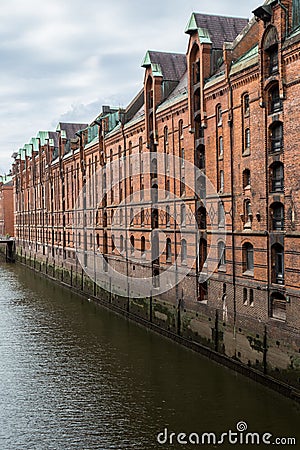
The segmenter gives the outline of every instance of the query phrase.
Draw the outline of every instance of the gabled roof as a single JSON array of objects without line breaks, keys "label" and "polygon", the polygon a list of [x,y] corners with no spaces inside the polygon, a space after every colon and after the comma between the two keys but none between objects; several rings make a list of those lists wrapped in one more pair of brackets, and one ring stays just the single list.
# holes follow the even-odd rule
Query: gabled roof
[{"label": "gabled roof", "polygon": [[197,13],[193,13],[187,25],[185,32],[190,35],[193,31],[198,31],[201,42],[211,43],[213,49],[222,49],[224,42],[232,42],[248,23],[248,19],[244,18],[221,16]]},{"label": "gabled roof", "polygon": [[62,137],[65,137],[67,139],[71,139],[75,137],[75,133],[88,127],[88,124],[69,123],[65,123],[59,122],[58,126],[56,131],[60,131],[65,132],[65,136]]},{"label": "gabled roof", "polygon": [[58,133],[56,132],[50,131],[49,133],[48,131],[49,144],[53,146],[54,147],[58,147],[59,143],[58,138]]},{"label": "gabled roof", "polygon": [[153,51],[148,50],[142,62],[142,67],[147,67],[151,66],[153,71],[155,72],[154,74],[158,76],[162,76],[166,81],[179,81],[187,69],[186,56],[185,54],[177,53],[173,53]]}]

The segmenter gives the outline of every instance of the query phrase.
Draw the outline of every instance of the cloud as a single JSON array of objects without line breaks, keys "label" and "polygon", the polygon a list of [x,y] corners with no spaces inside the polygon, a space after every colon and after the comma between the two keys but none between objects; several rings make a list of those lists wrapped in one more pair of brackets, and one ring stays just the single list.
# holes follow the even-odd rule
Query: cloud
[{"label": "cloud", "polygon": [[0,57],[1,61],[0,84],[0,166],[2,170],[8,170],[11,163],[10,155],[41,130],[54,129],[59,121],[91,122],[101,110],[103,104],[110,104],[116,106],[126,106],[141,87],[144,73],[140,66],[143,57],[148,49],[167,51],[186,52],[189,37],[183,33],[192,11],[250,17],[252,9],[257,6],[257,1],[239,2],[235,0],[215,0],[212,5],[205,2],[190,0],[153,0],[149,2],[138,0],[114,0],[109,2],[101,0],[25,0],[11,0],[1,5],[0,14],[1,27],[0,34]]}]

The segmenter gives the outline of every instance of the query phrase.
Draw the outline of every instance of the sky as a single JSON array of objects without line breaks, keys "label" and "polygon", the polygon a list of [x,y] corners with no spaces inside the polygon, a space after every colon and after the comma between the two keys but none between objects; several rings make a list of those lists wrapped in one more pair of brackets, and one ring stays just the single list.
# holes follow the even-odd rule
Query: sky
[{"label": "sky", "polygon": [[37,135],[38,131],[55,130],[58,122],[69,122],[90,123],[101,111],[103,105],[125,107],[142,87],[144,71],[141,67],[141,62],[147,50],[171,51],[186,53],[189,37],[183,32],[192,12],[198,12],[252,18],[251,11],[263,2],[258,0],[216,0],[209,2],[202,0],[68,0],[10,0],[1,2],[0,21],[0,174],[8,172],[12,162],[11,155]]}]

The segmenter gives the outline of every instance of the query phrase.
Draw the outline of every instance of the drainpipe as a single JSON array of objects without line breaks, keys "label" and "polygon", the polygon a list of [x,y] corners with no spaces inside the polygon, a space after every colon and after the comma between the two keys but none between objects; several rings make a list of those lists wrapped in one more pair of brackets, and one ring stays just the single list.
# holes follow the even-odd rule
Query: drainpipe
[{"label": "drainpipe", "polygon": [[[178,275],[177,252],[177,234],[176,227],[177,219],[174,222],[174,243],[175,249],[174,253],[175,259],[175,284],[176,282],[175,288],[176,294],[177,316],[177,333],[180,337],[181,333],[181,306],[182,300],[179,296],[178,279]],[[175,150],[175,146],[174,123],[174,113],[171,109],[172,125],[172,140],[173,160],[173,164],[174,176],[173,180],[174,190],[174,194],[176,194],[176,175]],[[177,218],[176,204],[176,200],[174,200],[174,217]],[[181,178],[180,181],[181,183]]]},{"label": "drainpipe", "polygon": [[232,215],[232,224],[231,228],[232,240],[232,271],[233,293],[234,320],[234,331],[233,329],[234,340],[236,337],[236,317],[237,313],[236,308],[236,257],[235,234],[235,212],[234,187],[234,175],[233,152],[234,143],[233,128],[233,91],[230,79],[228,76],[229,94],[229,109],[230,119],[229,123],[230,129],[230,156],[231,178],[231,193]]}]

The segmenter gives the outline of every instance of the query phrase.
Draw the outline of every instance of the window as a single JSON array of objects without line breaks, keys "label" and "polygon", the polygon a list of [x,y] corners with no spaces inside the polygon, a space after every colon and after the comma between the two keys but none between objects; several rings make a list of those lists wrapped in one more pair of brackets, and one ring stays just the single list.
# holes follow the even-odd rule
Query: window
[{"label": "window", "polygon": [[243,246],[242,251],[243,249],[243,272],[250,275],[253,275],[254,269],[254,253],[253,246],[249,243],[245,243]]},{"label": "window", "polygon": [[253,216],[252,212],[251,203],[249,199],[246,199],[244,203],[244,228],[251,228],[252,226],[252,220]]},{"label": "window", "polygon": [[285,321],[286,319],[286,310],[287,302],[285,297],[280,293],[273,293],[271,296],[271,315],[273,318]]},{"label": "window", "polygon": [[181,263],[186,263],[187,255],[187,243],[185,239],[182,239],[181,244]]},{"label": "window", "polygon": [[206,228],[206,211],[205,207],[199,207],[197,211],[196,219],[198,227],[201,230],[205,230]]},{"label": "window", "polygon": [[292,18],[292,22],[293,28],[295,28],[299,26],[300,22],[300,1],[298,0],[293,0]]},{"label": "window", "polygon": [[205,239],[201,238],[199,243],[198,258],[198,268],[199,272],[201,272],[203,268],[203,267],[206,263],[207,255],[207,242]]},{"label": "window", "polygon": [[284,189],[284,167],[282,163],[280,162],[274,162],[270,167],[270,191],[273,192],[282,192]]},{"label": "window", "polygon": [[272,267],[272,283],[279,284],[284,284],[284,249],[282,245],[278,244],[274,244],[271,249]]},{"label": "window", "polygon": [[224,171],[222,170],[220,170],[220,177],[219,184],[220,182],[219,190],[221,193],[224,192]]},{"label": "window", "polygon": [[169,227],[170,227],[170,207],[168,204],[166,207],[166,226]]},{"label": "window", "polygon": [[250,177],[250,171],[249,169],[245,169],[243,172],[243,187],[244,189],[248,187],[250,187],[250,180],[251,182]]},{"label": "window", "polygon": [[220,228],[224,228],[225,224],[225,216],[224,203],[221,201],[219,201],[218,204],[218,227]]},{"label": "window", "polygon": [[271,76],[278,73],[279,69],[278,58],[278,45],[276,44],[269,48],[267,52],[269,61],[269,76]]},{"label": "window", "polygon": [[248,116],[250,112],[250,101],[248,93],[247,95],[246,93],[243,97],[243,112],[244,116]]},{"label": "window", "polygon": [[226,264],[225,246],[225,243],[222,241],[221,240],[218,244],[218,267],[225,266]]},{"label": "window", "polygon": [[245,150],[248,150],[250,147],[250,130],[251,129],[247,128],[245,130]]},{"label": "window", "polygon": [[164,143],[167,144],[168,144],[168,128],[166,125],[164,128]]},{"label": "window", "polygon": [[172,258],[171,240],[170,238],[169,238],[167,238],[166,243],[166,262],[171,262]]},{"label": "window", "polygon": [[185,195],[185,177],[183,176],[181,177],[180,188],[180,194],[181,196]]},{"label": "window", "polygon": [[216,114],[217,118],[217,125],[220,126],[222,125],[222,109],[221,105],[217,105],[217,110]]},{"label": "window", "polygon": [[254,305],[254,293],[253,289],[250,289],[249,294],[249,304],[252,308]]},{"label": "window", "polygon": [[140,216],[141,220],[141,226],[144,226],[145,222],[145,217],[144,208],[141,208]]},{"label": "window", "polygon": [[223,157],[224,150],[223,145],[223,138],[221,135],[219,138],[219,157]]},{"label": "window", "polygon": [[282,149],[283,145],[283,126],[281,122],[274,122],[270,127],[270,142],[271,144],[270,149],[272,152],[279,151]]},{"label": "window", "polygon": [[271,205],[270,210],[272,222],[272,230],[275,231],[283,231],[284,229],[284,208],[283,204],[279,202],[276,202]]},{"label": "window", "polygon": [[200,175],[197,179],[196,184],[196,192],[201,200],[205,200],[206,196],[206,180],[204,175]]},{"label": "window", "polygon": [[282,102],[280,98],[278,84],[277,84],[269,90],[269,113],[271,114],[279,111],[282,110]]},{"label": "window", "polygon": [[141,256],[142,258],[145,257],[145,238],[143,235],[141,238]]},{"label": "window", "polygon": [[135,246],[135,240],[133,234],[130,238],[130,244],[131,254],[134,254]]},{"label": "window", "polygon": [[202,145],[201,145],[197,147],[196,152],[195,161],[195,165],[200,169],[205,169],[205,147]]},{"label": "window", "polygon": [[248,304],[248,299],[247,288],[243,288],[243,304],[246,305]]},{"label": "window", "polygon": [[130,226],[133,226],[134,224],[134,212],[133,208],[130,208]]}]

